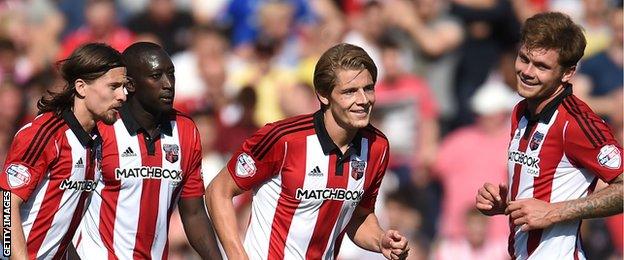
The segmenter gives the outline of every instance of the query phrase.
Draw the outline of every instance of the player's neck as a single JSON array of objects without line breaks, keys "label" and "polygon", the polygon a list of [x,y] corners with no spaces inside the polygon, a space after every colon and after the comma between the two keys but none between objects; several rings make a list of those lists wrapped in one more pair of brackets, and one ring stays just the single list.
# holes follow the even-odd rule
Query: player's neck
[{"label": "player's neck", "polygon": [[564,84],[562,82],[556,89],[553,93],[544,98],[532,99],[528,99],[527,102],[527,107],[530,112],[532,115],[536,115],[542,112],[543,109],[554,99],[562,93],[565,88]]},{"label": "player's neck", "polygon": [[326,129],[330,137],[336,146],[344,153],[348,148],[350,144],[354,138],[357,132],[357,128],[356,130],[350,129],[340,126],[336,120],[333,117],[330,111],[326,110],[323,118]]},{"label": "player's neck", "polygon": [[140,104],[138,100],[131,98],[128,102],[129,109],[133,117],[141,127],[142,127],[150,133],[154,132],[157,127],[161,115],[156,115],[148,111]]},{"label": "player's neck", "polygon": [[94,128],[96,123],[94,118],[92,114],[88,111],[86,107],[82,101],[84,99],[80,99],[77,98],[74,100],[74,104],[72,108],[72,111],[77,120],[84,130],[88,133],[90,133],[93,129]]}]

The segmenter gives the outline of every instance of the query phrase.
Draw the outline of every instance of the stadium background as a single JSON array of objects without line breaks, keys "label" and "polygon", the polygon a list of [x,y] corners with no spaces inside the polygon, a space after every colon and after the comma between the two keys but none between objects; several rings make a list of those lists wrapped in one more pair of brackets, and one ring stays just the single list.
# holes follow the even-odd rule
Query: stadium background
[{"label": "stadium background", "polygon": [[[506,248],[508,230],[506,217],[486,218],[472,210],[476,191],[484,181],[499,182],[506,179],[506,148],[508,140],[509,112],[519,98],[510,86],[515,86],[513,62],[522,21],[537,12],[552,10],[566,12],[585,28],[588,45],[575,82],[575,92],[610,123],[622,144],[622,0],[315,0],[40,0],[2,0],[0,6],[0,159],[4,160],[14,132],[36,115],[36,102],[46,91],[64,87],[56,70],[59,62],[76,47],[88,41],[104,41],[121,51],[133,42],[143,40],[158,42],[171,54],[176,67],[176,108],[192,115],[202,134],[204,180],[209,181],[224,164],[228,154],[260,126],[285,117],[316,111],[318,104],[311,87],[314,64],[324,49],[343,41],[363,46],[379,66],[376,111],[372,120],[390,139],[393,154],[377,205],[377,214],[383,227],[397,229],[409,237],[412,249],[410,259],[507,259]],[[612,218],[585,221],[582,230],[584,247],[590,259],[622,259],[622,219],[620,215]],[[177,215],[172,218],[170,233],[170,259],[195,259]],[[341,259],[380,259],[379,255],[363,252],[347,242],[342,246]],[[235,199],[241,228],[247,226],[249,195]]]}]

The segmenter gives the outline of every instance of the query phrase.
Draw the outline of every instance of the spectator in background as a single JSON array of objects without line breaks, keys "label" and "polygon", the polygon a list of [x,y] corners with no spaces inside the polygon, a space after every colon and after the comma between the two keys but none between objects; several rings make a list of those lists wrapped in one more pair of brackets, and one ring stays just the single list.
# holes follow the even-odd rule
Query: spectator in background
[{"label": "spectator in background", "polygon": [[583,16],[580,24],[583,28],[587,40],[587,44],[584,55],[584,59],[587,59],[604,50],[610,46],[611,40],[613,34],[609,25],[609,0],[582,0]]},{"label": "spectator in background", "polygon": [[216,144],[216,149],[221,153],[225,155],[230,155],[239,147],[242,142],[258,130],[258,128],[254,120],[254,113],[257,109],[257,96],[253,86],[248,86],[241,89],[236,98],[231,104],[220,113],[220,121],[221,123],[217,133],[219,137]]},{"label": "spectator in background", "polygon": [[[456,127],[472,123],[474,119],[474,115],[471,109],[470,100],[479,87],[485,83],[492,70],[504,66],[512,66],[512,60],[518,39],[519,23],[509,0],[465,0],[461,1],[452,1],[451,8],[451,13],[463,22],[466,34],[460,49],[460,55],[454,78],[455,85],[454,90],[457,107],[457,114],[454,123]],[[507,57],[508,62],[501,62],[502,57]]]},{"label": "spectator in background", "polygon": [[316,62],[323,52],[332,46],[341,42],[347,28],[344,15],[338,7],[336,2],[331,0],[318,0],[309,2],[317,17],[316,26],[304,27],[310,30],[301,34],[305,37],[301,42],[300,51],[301,57],[299,61],[297,74],[300,81],[311,86],[313,85],[313,73]]},{"label": "spectator in background", "polygon": [[85,17],[85,24],[69,34],[62,42],[62,46],[58,58],[62,59],[66,57],[77,47],[88,42],[101,42],[106,43],[117,50],[122,51],[127,47],[134,42],[134,35],[127,29],[117,24],[115,4],[113,0],[87,0],[84,11]]},{"label": "spectator in background", "polygon": [[386,28],[386,24],[383,12],[383,6],[381,2],[377,0],[372,0],[365,3],[360,11],[349,18],[349,29],[344,36],[343,41],[360,46],[369,54],[378,67],[379,80],[383,79],[385,74],[381,56],[381,51],[378,43],[382,36]]},{"label": "spectator in background", "polygon": [[175,6],[174,0],[150,0],[146,10],[131,17],[126,24],[129,29],[136,34],[137,38],[156,38],[166,51],[172,55],[185,49],[190,41],[191,35],[190,29],[193,25],[193,18],[188,12],[180,10]]},{"label": "spectator in background", "polygon": [[284,90],[291,88],[297,81],[296,71],[292,68],[279,66],[275,66],[272,62],[275,56],[276,46],[267,41],[260,41],[255,43],[252,55],[249,60],[245,60],[239,65],[239,69],[232,72],[229,76],[234,87],[240,89],[251,85],[257,96],[257,105],[254,111],[254,121],[258,127],[270,122],[285,118],[280,106],[280,101],[283,95],[288,95]]},{"label": "spectator in background", "polygon": [[505,249],[506,241],[505,239],[494,238],[488,235],[488,229],[489,223],[487,217],[482,215],[477,209],[470,207],[458,216],[460,221],[466,226],[466,234],[455,239],[443,239],[436,244],[431,259],[436,260],[455,260],[459,259],[466,260],[479,260],[483,259],[492,260],[502,260],[509,259]]},{"label": "spectator in background", "polygon": [[464,30],[459,21],[448,13],[448,0],[427,0],[403,1],[390,1],[385,4],[385,14],[390,24],[400,30],[413,54],[413,72],[426,80],[440,108],[440,119],[443,132],[447,129],[456,112],[456,106],[452,95],[453,91],[455,69],[458,59],[457,47],[461,44],[464,37]]},{"label": "spectator in background", "polygon": [[[506,180],[506,151],[508,143],[509,133],[508,127],[510,114],[514,101],[508,87],[497,81],[490,81],[480,88],[471,100],[471,105],[477,116],[475,123],[458,129],[446,136],[442,142],[434,167],[432,178],[436,178],[441,182],[444,193],[441,205],[442,209],[439,227],[439,239],[444,240],[454,240],[466,237],[467,231],[464,216],[467,209],[474,207],[474,191],[480,187],[484,180],[496,183]],[[486,221],[489,228],[485,231],[488,239],[505,241],[508,233],[507,219],[503,217],[497,217]]]},{"label": "spectator in background", "polygon": [[290,117],[303,114],[308,114],[313,112],[318,109],[318,105],[316,97],[314,94],[313,87],[301,81],[299,81],[294,84],[289,86],[284,91],[289,95],[280,95],[280,107],[285,117]]},{"label": "spectator in background", "polygon": [[439,194],[434,183],[430,183],[428,177],[430,168],[435,158],[438,146],[439,130],[437,119],[437,106],[426,82],[421,78],[406,71],[400,45],[392,38],[386,35],[379,42],[382,65],[386,68],[384,77],[376,84],[376,105],[372,117],[376,125],[387,134],[389,142],[392,147],[390,159],[389,169],[397,175],[400,184],[398,189],[412,191],[412,206],[416,207],[424,216],[424,232],[428,238],[432,239],[436,231],[435,227],[437,222]]},{"label": "spectator in background", "polygon": [[[260,35],[260,27],[263,23],[262,19],[272,19],[272,21],[277,21],[276,25],[278,30],[274,31],[280,34],[290,34],[294,33],[292,29],[313,21],[314,16],[307,0],[286,0],[282,1],[262,0],[232,0],[227,7],[223,17],[220,18],[220,22],[231,28],[231,32],[230,39],[236,53],[244,57],[248,57],[253,51],[253,45],[258,39]],[[261,18],[262,13],[261,9],[265,8],[267,5],[278,6],[278,9],[286,5],[292,15],[288,15],[288,20],[284,20],[284,16],[267,17]],[[277,37],[282,38],[283,36]]]},{"label": "spectator in background", "polygon": [[53,2],[42,0],[32,0],[30,1],[18,1],[8,4],[8,8],[3,10],[0,6],[0,25],[0,38],[9,40],[14,46],[16,53],[13,73],[13,80],[20,85],[25,83],[35,74],[47,69],[50,64],[55,61],[60,45],[58,41],[60,33],[65,25],[64,18],[55,7]]},{"label": "spectator in background", "polygon": [[388,134],[389,141],[393,148],[391,157],[390,168],[403,167],[407,169],[403,179],[404,183],[416,183],[421,186],[425,185],[427,173],[435,158],[437,151],[439,132],[437,120],[438,112],[437,105],[426,82],[421,78],[406,71],[401,54],[401,49],[397,42],[387,36],[380,42],[382,63],[386,70],[383,79],[377,84],[376,89],[377,100],[374,118],[381,130]]},{"label": "spectator in background", "polygon": [[176,96],[175,107],[183,111],[192,112],[207,107],[219,113],[235,95],[238,90],[233,89],[227,82],[228,78],[228,72],[232,70],[232,62],[227,40],[220,29],[213,25],[200,25],[195,27],[191,30],[192,34],[190,48],[173,56],[172,59],[176,67],[176,80],[180,86],[176,91]]},{"label": "spectator in background", "polygon": [[616,137],[621,139],[622,129],[622,96],[624,85],[622,74],[623,69],[624,41],[623,11],[621,7],[611,11],[609,15],[610,31],[613,36],[609,47],[605,50],[598,53],[592,57],[581,62],[576,81],[575,90],[588,104],[596,113],[607,119],[617,133]]}]

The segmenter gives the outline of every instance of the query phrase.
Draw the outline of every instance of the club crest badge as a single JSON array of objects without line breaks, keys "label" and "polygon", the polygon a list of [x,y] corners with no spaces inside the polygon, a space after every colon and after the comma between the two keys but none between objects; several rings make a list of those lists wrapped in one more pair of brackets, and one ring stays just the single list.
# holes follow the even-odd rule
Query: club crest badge
[{"label": "club crest badge", "polygon": [[240,177],[249,177],[253,176],[256,172],[256,168],[254,160],[252,157],[245,153],[242,153],[237,157],[236,170],[235,174]]},{"label": "club crest badge", "polygon": [[29,183],[31,179],[31,175],[28,168],[26,166],[18,164],[11,164],[6,168],[5,173],[7,174],[8,178],[8,183],[11,189],[12,188],[18,188],[23,186],[29,184]]},{"label": "club crest badge", "polygon": [[619,169],[621,165],[621,154],[619,149],[614,145],[606,145],[601,148],[599,153],[597,157],[598,163],[602,166],[611,169]]},{"label": "club crest badge", "polygon": [[163,144],[163,149],[165,153],[165,159],[171,163],[174,163],[178,161],[179,157],[179,146],[176,144]]},{"label": "club crest badge", "polygon": [[362,161],[358,161],[352,160],[351,163],[351,176],[356,180],[358,180],[362,178],[365,172],[366,164],[366,162]]},{"label": "club crest badge", "polygon": [[531,150],[536,150],[540,145],[543,140],[544,136],[545,135],[539,132],[535,132],[531,140],[529,145]]}]

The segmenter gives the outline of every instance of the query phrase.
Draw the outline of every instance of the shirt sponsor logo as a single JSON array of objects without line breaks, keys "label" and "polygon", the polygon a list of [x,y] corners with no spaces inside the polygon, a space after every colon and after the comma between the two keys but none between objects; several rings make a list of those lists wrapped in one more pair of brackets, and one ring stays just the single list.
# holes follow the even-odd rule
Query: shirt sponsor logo
[{"label": "shirt sponsor logo", "polygon": [[606,145],[601,148],[597,158],[598,161],[601,166],[611,169],[619,169],[621,165],[621,154],[618,148],[614,145]]},{"label": "shirt sponsor logo", "polygon": [[170,180],[176,182],[182,181],[183,173],[181,170],[172,170],[159,167],[139,167],[135,168],[115,168],[115,176],[117,180],[132,178],[151,179],[161,179]]},{"label": "shirt sponsor logo", "polygon": [[301,201],[304,200],[329,200],[352,201],[361,201],[364,191],[359,191],[349,190],[341,188],[332,188],[312,190],[299,188],[296,191],[296,199]]},{"label": "shirt sponsor logo", "polygon": [[26,166],[18,164],[10,164],[6,169],[5,171],[7,175],[8,179],[8,183],[11,188],[18,188],[27,184],[30,182],[31,176],[29,170]]},{"label": "shirt sponsor logo", "polygon": [[533,169],[531,170],[535,170],[539,171],[539,164],[540,160],[538,157],[534,157],[526,154],[524,152],[516,151],[510,151],[508,155],[508,160],[513,163],[522,165],[528,167]]},{"label": "shirt sponsor logo", "polygon": [[366,165],[366,162],[362,161],[357,161],[353,160],[352,162],[351,160],[351,176],[356,180],[358,180],[362,178],[364,174]]},{"label": "shirt sponsor logo", "polygon": [[544,134],[539,132],[535,132],[530,142],[530,146],[531,150],[536,150],[540,145],[543,140],[544,136]]},{"label": "shirt sponsor logo", "polygon": [[72,190],[83,191],[89,192],[94,191],[97,185],[97,182],[92,180],[76,180],[66,179],[61,182],[61,183],[59,188],[63,190],[68,190],[68,189]]},{"label": "shirt sponsor logo", "polygon": [[235,170],[235,174],[240,177],[249,177],[253,176],[256,172],[256,168],[254,160],[252,157],[245,153],[243,153],[238,156]]},{"label": "shirt sponsor logo", "polygon": [[176,144],[163,144],[163,149],[165,153],[165,159],[171,163],[175,163],[179,158],[179,146]]}]

